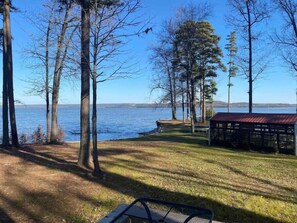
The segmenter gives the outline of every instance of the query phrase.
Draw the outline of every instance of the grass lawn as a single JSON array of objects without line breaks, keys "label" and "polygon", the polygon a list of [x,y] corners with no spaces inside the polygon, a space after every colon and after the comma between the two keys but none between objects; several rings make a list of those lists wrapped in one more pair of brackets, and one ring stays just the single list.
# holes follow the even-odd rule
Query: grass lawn
[{"label": "grass lawn", "polygon": [[246,151],[236,151],[223,148],[207,146],[205,137],[197,135],[191,136],[185,129],[177,125],[171,127],[160,134],[147,136],[135,139],[99,142],[101,167],[106,172],[101,179],[95,179],[86,171],[76,166],[78,150],[78,144],[68,144],[61,146],[36,145],[18,150],[14,149],[8,150],[0,149],[0,222],[95,222],[121,203],[129,203],[139,197],[149,197],[197,206],[211,208],[214,212],[216,220],[231,222],[297,222],[297,158],[293,156],[255,153]]}]

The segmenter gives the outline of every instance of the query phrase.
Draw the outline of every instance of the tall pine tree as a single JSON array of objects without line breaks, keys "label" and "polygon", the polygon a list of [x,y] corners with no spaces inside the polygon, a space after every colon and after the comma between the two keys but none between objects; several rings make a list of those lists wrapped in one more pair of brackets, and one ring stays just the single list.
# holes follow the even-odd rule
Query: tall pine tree
[{"label": "tall pine tree", "polygon": [[180,58],[180,66],[184,68],[187,74],[186,77],[190,87],[190,107],[193,120],[196,113],[195,109],[196,105],[196,89],[198,84],[200,91],[201,117],[203,124],[206,120],[206,104],[207,92],[214,92],[209,89],[214,84],[208,84],[217,76],[216,69],[226,70],[221,60],[223,54],[218,44],[220,39],[217,35],[214,34],[214,30],[209,22],[205,21],[201,21],[197,22],[193,21],[186,21],[177,32],[177,39]]},{"label": "tall pine tree", "polygon": [[233,85],[231,82],[231,78],[236,76],[237,67],[235,65],[235,59],[237,51],[236,40],[236,35],[235,31],[233,31],[227,36],[227,40],[228,42],[225,47],[228,53],[227,54],[228,58],[229,56],[228,67],[228,106],[228,112],[230,112],[230,90]]}]

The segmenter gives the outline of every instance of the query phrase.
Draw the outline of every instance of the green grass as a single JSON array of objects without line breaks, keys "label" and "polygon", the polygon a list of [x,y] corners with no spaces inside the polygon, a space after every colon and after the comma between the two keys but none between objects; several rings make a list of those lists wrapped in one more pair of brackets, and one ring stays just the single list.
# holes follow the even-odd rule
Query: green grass
[{"label": "green grass", "polygon": [[268,154],[218,147],[208,146],[206,136],[190,135],[188,126],[168,125],[161,134],[157,134],[133,139],[99,142],[100,164],[105,173],[100,179],[93,178],[86,170],[79,168],[76,164],[79,145],[75,143],[61,146],[38,145],[18,150],[0,150],[0,222],[6,215],[16,222],[71,222],[75,223],[96,222],[112,210],[120,203],[129,203],[139,197],[147,197],[213,209],[215,220],[228,222],[253,223],[287,222],[292,223],[297,222],[297,160],[296,156]]},{"label": "green grass", "polygon": [[238,151],[225,148],[207,146],[206,137],[191,134],[176,126],[158,135],[148,136],[137,139],[104,144],[103,166],[110,176],[109,184],[114,183],[114,189],[133,198],[144,196],[209,208],[215,212],[215,219],[230,222],[297,222],[297,160],[294,156],[267,154],[245,151]]}]

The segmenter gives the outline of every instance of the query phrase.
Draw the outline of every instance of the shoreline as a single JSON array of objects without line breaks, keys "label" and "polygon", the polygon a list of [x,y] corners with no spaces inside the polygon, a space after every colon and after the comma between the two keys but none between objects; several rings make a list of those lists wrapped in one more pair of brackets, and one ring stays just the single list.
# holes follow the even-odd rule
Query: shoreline
[{"label": "shoreline", "polygon": [[[101,103],[103,104],[98,104],[96,105],[100,108],[170,108],[170,105],[166,104],[143,103]],[[253,103],[253,108],[290,108],[295,107],[297,106],[296,104],[284,103],[255,103],[254,105]],[[235,103],[231,103],[230,107],[235,108],[248,108],[248,103],[246,102],[233,102]],[[17,103],[16,108],[37,107],[44,107],[47,105],[43,104],[18,104]],[[227,103],[225,102],[221,102],[217,101],[211,106],[218,108],[227,108]],[[80,104],[59,104],[59,107],[76,107],[80,106]],[[182,105],[180,104],[176,106],[181,109]],[[210,104],[207,104],[208,107],[210,107]],[[1,105],[0,105],[1,108],[3,106]]]}]

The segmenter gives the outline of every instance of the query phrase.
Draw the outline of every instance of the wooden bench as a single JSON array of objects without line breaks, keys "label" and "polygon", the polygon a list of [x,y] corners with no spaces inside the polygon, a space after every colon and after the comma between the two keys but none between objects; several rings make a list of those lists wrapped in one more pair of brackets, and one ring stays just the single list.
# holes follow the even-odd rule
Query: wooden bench
[{"label": "wooden bench", "polygon": [[198,134],[205,135],[205,136],[208,135],[209,128],[207,127],[195,127],[195,130]]}]

